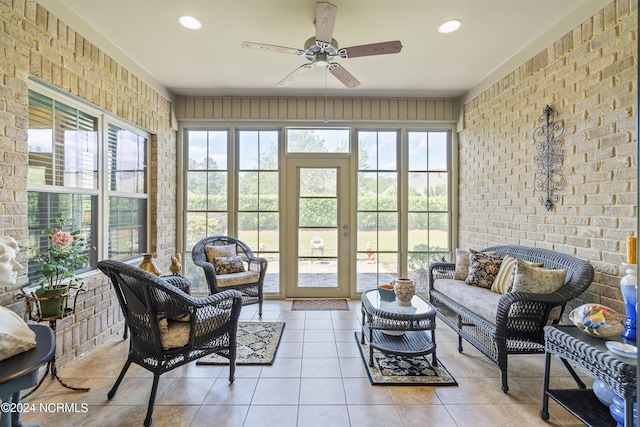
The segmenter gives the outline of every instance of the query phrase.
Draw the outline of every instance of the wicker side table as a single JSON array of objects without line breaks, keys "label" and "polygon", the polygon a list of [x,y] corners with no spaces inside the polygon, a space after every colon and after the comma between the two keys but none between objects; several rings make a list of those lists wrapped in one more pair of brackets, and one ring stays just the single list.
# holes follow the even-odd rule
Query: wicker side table
[{"label": "wicker side table", "polygon": [[381,300],[377,288],[364,292],[361,297],[362,301],[362,343],[368,340],[370,349],[369,366],[373,366],[373,352],[374,348],[386,353],[411,357],[428,354],[432,354],[432,366],[437,366],[435,334],[435,324],[436,309],[420,295],[416,294],[412,298],[410,307],[400,307],[395,302],[386,302]]},{"label": "wicker side table", "polygon": [[[632,359],[622,358],[608,351],[605,342],[608,340],[591,337],[574,326],[546,326],[544,330],[545,334],[545,362],[541,416],[542,420],[548,420],[549,416],[548,407],[548,399],[552,398],[586,425],[597,427],[616,425],[607,407],[600,403],[591,389],[565,390],[549,389],[550,365],[551,355],[555,355],[579,366],[603,382],[625,401],[625,427],[633,427],[633,405],[636,399],[636,361]],[[622,337],[615,337],[608,339],[615,341],[622,341]]]}]

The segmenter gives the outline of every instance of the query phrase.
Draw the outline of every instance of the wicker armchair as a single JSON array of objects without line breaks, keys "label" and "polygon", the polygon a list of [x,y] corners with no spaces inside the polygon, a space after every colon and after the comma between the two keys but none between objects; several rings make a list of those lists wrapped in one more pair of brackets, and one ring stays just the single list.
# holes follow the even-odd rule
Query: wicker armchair
[{"label": "wicker armchair", "polygon": [[[194,245],[192,251],[192,258],[195,265],[203,268],[208,286],[212,295],[226,289],[234,289],[241,292],[243,305],[259,303],[259,316],[262,316],[263,294],[263,285],[268,263],[265,258],[256,257],[253,252],[244,242],[229,236],[209,236],[201,240]],[[235,246],[235,252],[247,265],[246,271],[227,274],[218,274],[207,253],[207,246],[219,247],[230,245]]]},{"label": "wicker armchair", "polygon": [[[203,298],[193,298],[165,280],[135,267],[116,261],[107,260],[98,262],[98,268],[110,278],[125,317],[126,324],[131,330],[130,347],[127,359],[113,387],[108,394],[109,401],[113,398],[130,365],[134,363],[152,372],[154,376],[149,403],[144,425],[148,427],[151,423],[158,383],[160,375],[173,369],[212,353],[216,353],[229,359],[230,370],[229,379],[230,383],[234,382],[236,351],[236,337],[238,321],[241,308],[241,296],[239,292],[230,290]],[[188,282],[186,278],[181,279]]]}]

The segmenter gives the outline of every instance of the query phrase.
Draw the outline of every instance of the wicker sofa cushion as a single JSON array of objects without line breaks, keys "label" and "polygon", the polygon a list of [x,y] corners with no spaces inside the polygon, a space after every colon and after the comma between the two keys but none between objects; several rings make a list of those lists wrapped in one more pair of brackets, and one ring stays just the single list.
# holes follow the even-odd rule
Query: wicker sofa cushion
[{"label": "wicker sofa cushion", "polygon": [[[469,264],[470,250],[461,249],[457,248],[456,251],[456,258],[454,275],[454,279],[459,280],[465,280],[469,273]],[[485,254],[490,255],[496,255],[496,252],[485,252]]]},{"label": "wicker sofa cushion", "polygon": [[469,274],[465,280],[466,284],[480,287],[490,289],[500,268],[502,261],[502,259],[495,256],[472,250],[470,250],[469,261]]},{"label": "wicker sofa cushion", "polygon": [[482,317],[492,323],[495,323],[497,310],[500,299],[502,295],[480,287],[467,285],[464,281],[452,279],[437,279],[434,283],[434,289],[440,292],[458,304],[464,307],[468,310]]},{"label": "wicker sofa cushion", "polygon": [[[513,284],[513,275],[516,265],[517,259],[507,254],[503,259],[499,270],[491,287],[491,290],[500,294],[505,294]],[[522,261],[534,267],[542,267],[543,263],[536,263],[528,261]]]},{"label": "wicker sofa cushion", "polygon": [[514,279],[511,291],[516,292],[541,293],[551,293],[560,289],[564,286],[566,277],[567,270],[551,270],[534,267],[523,261],[517,261],[514,273]]},{"label": "wicker sofa cushion", "polygon": [[258,282],[260,275],[259,273],[251,271],[243,271],[243,272],[227,274],[218,276],[216,276],[217,282],[217,286],[220,287],[236,286],[238,285],[254,283]]}]

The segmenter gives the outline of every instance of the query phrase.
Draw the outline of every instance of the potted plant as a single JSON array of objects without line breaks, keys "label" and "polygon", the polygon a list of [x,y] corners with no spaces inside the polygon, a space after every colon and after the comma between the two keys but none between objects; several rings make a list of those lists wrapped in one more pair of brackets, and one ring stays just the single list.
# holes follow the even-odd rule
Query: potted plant
[{"label": "potted plant", "polygon": [[50,243],[46,249],[34,248],[29,258],[37,260],[38,268],[34,273],[40,277],[37,283],[38,287],[34,292],[38,300],[42,317],[60,317],[66,307],[67,297],[71,280],[80,280],[76,275],[75,270],[88,264],[88,252],[90,248],[80,230],[66,231],[71,220],[63,217],[62,213],[57,213],[50,220],[52,227],[44,231],[48,236]]}]

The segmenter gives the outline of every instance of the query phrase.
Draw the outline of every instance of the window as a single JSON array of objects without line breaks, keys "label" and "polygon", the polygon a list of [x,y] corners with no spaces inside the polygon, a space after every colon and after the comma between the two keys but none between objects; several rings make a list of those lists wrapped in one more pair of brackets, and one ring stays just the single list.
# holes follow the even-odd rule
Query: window
[{"label": "window", "polygon": [[417,281],[418,285],[427,286],[428,266],[432,262],[448,259],[449,254],[450,230],[449,170],[448,149],[449,132],[441,131],[409,131],[408,136],[408,212],[407,216],[408,232],[407,238],[408,244],[408,269],[413,279]]},{"label": "window", "polygon": [[[29,157],[28,180],[28,213],[29,247],[47,248],[50,243],[45,231],[49,228],[51,218],[58,213],[71,220],[70,228],[81,230],[90,246],[97,248],[90,255],[90,262],[86,270],[95,268],[97,259],[107,258],[123,260],[136,256],[147,250],[147,198],[146,189],[147,169],[146,164],[147,136],[138,131],[114,124],[116,120],[105,116],[101,111],[45,88],[29,91],[29,114],[28,137]],[[29,281],[35,280],[34,273],[38,267],[29,264]],[[107,154],[108,166],[101,167],[103,149]],[[99,229],[100,224],[108,224],[108,232]],[[100,188],[99,182],[106,182],[106,191]],[[101,236],[108,236],[108,241],[102,241]],[[107,138],[101,137],[105,128]],[[102,146],[105,138],[107,147]]]},{"label": "window", "polygon": [[358,131],[357,217],[357,246],[357,291],[361,292],[367,289],[375,288],[377,284],[388,283],[397,276],[399,269],[399,208],[398,204],[399,176],[399,165],[397,160],[399,135],[398,131]]},{"label": "window", "polygon": [[279,293],[279,278],[277,266],[279,262],[279,223],[280,219],[279,208],[279,166],[278,145],[280,132],[273,130],[239,130],[237,139],[238,167],[237,179],[238,185],[238,207],[237,212],[238,238],[246,243],[258,256],[267,258],[270,267],[267,271],[264,284],[264,292]]}]

